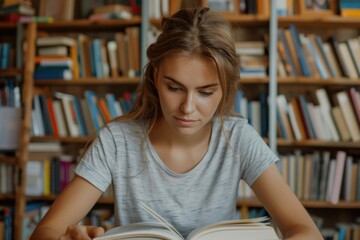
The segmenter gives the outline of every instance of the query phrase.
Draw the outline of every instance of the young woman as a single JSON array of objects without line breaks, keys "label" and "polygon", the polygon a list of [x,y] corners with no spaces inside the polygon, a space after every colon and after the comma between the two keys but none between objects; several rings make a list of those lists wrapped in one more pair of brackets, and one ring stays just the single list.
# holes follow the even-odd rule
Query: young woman
[{"label": "young woman", "polygon": [[54,239],[89,239],[103,234],[104,230],[93,226],[80,226],[76,225],[91,209],[110,184],[114,186],[115,215],[117,224],[124,225],[135,222],[155,220],[140,208],[140,202],[144,202],[175,226],[185,237],[193,229],[202,225],[235,218],[237,192],[240,179],[244,179],[251,187],[286,239],[323,239],[313,222],[301,204],[283,180],[276,167],[277,156],[272,152],[253,128],[242,118],[231,114],[239,79],[239,64],[234,45],[231,25],[219,14],[206,8],[198,9],[182,10],[170,17],[163,20],[163,31],[155,43],[151,44],[147,51],[149,62],[134,107],[130,113],[108,124],[102,128],[76,169],[76,176],[54,203],[33,234],[31,240]]}]

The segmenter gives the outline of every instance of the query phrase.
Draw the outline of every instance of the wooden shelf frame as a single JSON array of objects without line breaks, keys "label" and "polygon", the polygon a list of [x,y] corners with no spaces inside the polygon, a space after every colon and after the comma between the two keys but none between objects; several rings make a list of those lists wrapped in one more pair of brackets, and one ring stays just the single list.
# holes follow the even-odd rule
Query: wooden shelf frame
[{"label": "wooden shelf frame", "polygon": [[[315,208],[336,209],[360,209],[360,202],[350,202],[340,201],[340,202],[336,204],[330,203],[332,202],[320,201],[316,201],[300,200],[304,207],[309,208]],[[258,200],[254,199],[238,199],[237,202],[237,206],[240,207],[262,207],[262,205]]]},{"label": "wooden shelf frame", "polygon": [[78,86],[85,85],[126,85],[139,84],[140,80],[140,78],[118,77],[120,78],[87,78],[75,80],[52,80],[54,79],[48,80],[35,80],[34,82],[35,86],[52,86],[73,85],[80,85]]},{"label": "wooden shelf frame", "polygon": [[[278,77],[278,85],[297,85],[302,84],[300,85],[317,86],[360,86],[360,79],[337,78],[333,78],[325,79],[310,77]],[[267,84],[269,83],[269,79],[270,78],[267,77],[263,78],[248,78],[240,79],[240,84]]]},{"label": "wooden shelf frame", "polygon": [[121,19],[101,20],[93,21],[86,19],[79,19],[71,21],[57,21],[49,23],[39,23],[37,28],[41,31],[49,31],[54,32],[52,31],[63,32],[69,32],[75,30],[80,30],[81,32],[92,31],[113,31],[122,27],[137,26],[141,23],[141,17],[135,16],[131,19]]},{"label": "wooden shelf frame", "polygon": [[46,136],[32,136],[31,138],[31,142],[53,142],[70,143],[75,143],[84,144],[91,141],[96,137],[94,136],[75,137],[64,137]]},{"label": "wooden shelf frame", "polygon": [[0,77],[15,77],[23,74],[23,70],[22,69],[10,68],[8,69],[0,69]]}]

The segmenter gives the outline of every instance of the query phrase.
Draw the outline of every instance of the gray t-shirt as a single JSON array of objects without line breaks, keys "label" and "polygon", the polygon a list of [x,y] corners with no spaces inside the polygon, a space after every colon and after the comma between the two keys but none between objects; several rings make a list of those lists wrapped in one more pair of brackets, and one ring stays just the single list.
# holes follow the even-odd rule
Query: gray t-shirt
[{"label": "gray t-shirt", "polygon": [[277,156],[271,151],[258,134],[246,121],[237,117],[231,117],[225,121],[225,131],[228,141],[221,129],[221,123],[218,117],[214,119],[209,148],[201,161],[189,172],[181,174],[172,171],[161,160],[146,135],[147,124],[142,121],[133,121],[113,122],[101,129],[97,137],[76,169],[76,174],[82,177],[104,192],[112,182],[114,189],[115,212],[116,224],[123,225],[143,221],[157,221],[139,206],[140,201],[145,203],[176,227],[185,238],[194,228],[224,220],[235,219],[237,193],[240,179],[243,179],[251,186],[257,178],[265,169],[278,160]]}]

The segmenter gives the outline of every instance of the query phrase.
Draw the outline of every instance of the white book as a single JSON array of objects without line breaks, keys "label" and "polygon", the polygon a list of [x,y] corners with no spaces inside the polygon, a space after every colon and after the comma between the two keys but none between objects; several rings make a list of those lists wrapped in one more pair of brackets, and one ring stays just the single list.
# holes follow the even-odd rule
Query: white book
[{"label": "white book", "polygon": [[252,125],[259,134],[261,134],[261,109],[260,102],[258,101],[251,101],[251,123]]},{"label": "white book", "polygon": [[347,94],[344,90],[335,94],[340,107],[341,111],[343,114],[345,121],[346,124],[349,130],[352,141],[356,142],[360,141],[360,132],[358,124],[355,115],[354,111],[353,111],[351,103]]},{"label": "white book", "polygon": [[334,177],[333,184],[333,189],[331,193],[330,200],[331,203],[336,204],[339,202],[341,188],[343,179],[345,162],[346,157],[346,153],[343,151],[338,151],[336,157],[336,164]]},{"label": "white book", "polygon": [[328,175],[326,186],[326,191],[325,200],[327,201],[331,201],[331,197],[333,189],[334,183],[334,179],[336,167],[336,161],[335,159],[331,159],[330,161]]},{"label": "white book", "polygon": [[42,161],[36,161],[29,160],[26,164],[26,181],[25,194],[29,196],[39,196],[43,195],[44,191],[43,177],[44,175],[43,165]]},{"label": "white book", "polygon": [[48,37],[43,37],[37,38],[36,42],[37,46],[52,46],[57,45],[70,46],[70,47],[75,45],[76,43],[76,42],[73,38],[65,36],[46,36]]},{"label": "white book", "polygon": [[57,92],[56,91],[55,96],[56,98],[60,99],[64,110],[65,118],[69,132],[70,136],[73,137],[79,137],[80,135],[80,131],[79,126],[75,119],[76,119],[76,116],[73,116],[73,112],[74,113],[71,109],[71,108],[73,105],[72,101],[73,97],[73,96],[68,94]]},{"label": "white book", "polygon": [[64,117],[64,114],[61,107],[61,100],[54,100],[52,101],[53,105],[54,113],[56,120],[58,128],[59,136],[63,137],[68,136],[66,125]]},{"label": "white book", "polygon": [[321,88],[316,90],[316,97],[321,111],[322,119],[324,120],[324,124],[331,135],[331,139],[334,141],[338,141],[340,140],[339,133],[338,133],[331,115],[331,105],[327,94],[325,89]]}]

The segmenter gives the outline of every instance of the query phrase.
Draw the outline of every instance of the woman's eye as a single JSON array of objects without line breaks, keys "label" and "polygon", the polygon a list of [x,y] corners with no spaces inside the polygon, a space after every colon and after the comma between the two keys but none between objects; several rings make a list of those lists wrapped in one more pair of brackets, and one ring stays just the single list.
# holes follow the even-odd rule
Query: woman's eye
[{"label": "woman's eye", "polygon": [[169,85],[167,86],[168,90],[176,92],[177,91],[181,91],[181,88],[175,87]]},{"label": "woman's eye", "polygon": [[210,96],[214,93],[213,92],[201,91],[200,91],[199,93],[204,96]]}]

